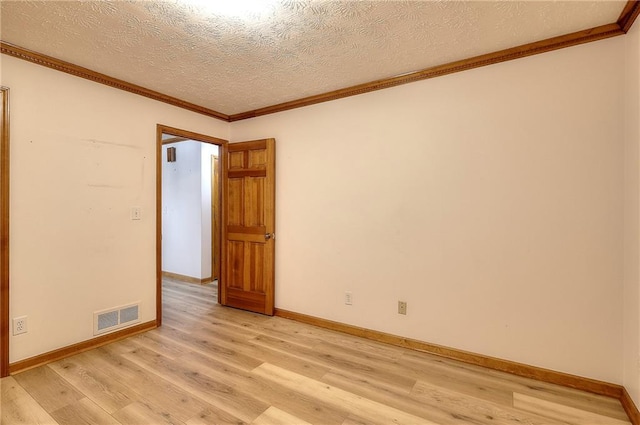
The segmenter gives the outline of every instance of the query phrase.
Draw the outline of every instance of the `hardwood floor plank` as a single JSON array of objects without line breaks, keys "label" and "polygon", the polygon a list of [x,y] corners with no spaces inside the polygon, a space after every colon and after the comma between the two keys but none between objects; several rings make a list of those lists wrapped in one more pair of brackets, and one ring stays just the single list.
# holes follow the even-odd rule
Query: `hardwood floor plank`
[{"label": "hardwood floor plank", "polygon": [[199,303],[211,302],[216,303],[217,301],[217,291],[211,291],[216,287],[202,285],[202,288],[194,287],[190,287],[189,285],[177,284],[170,284],[169,281],[165,281],[164,290],[168,296],[172,296]]},{"label": "hardwood floor plank", "polygon": [[325,375],[330,369],[330,368],[307,359],[299,357],[265,346],[248,343],[241,347],[243,353],[259,358],[265,362],[273,364],[314,379],[318,379]]},{"label": "hardwood floor plank", "polygon": [[304,336],[314,339],[324,345],[330,344],[347,349],[355,350],[364,353],[381,356],[391,359],[399,359],[403,354],[403,350],[399,350],[398,347],[366,339],[358,338],[353,338],[352,336],[306,324],[276,317],[274,320],[264,323],[262,327],[268,327],[277,330],[281,333],[295,337]]},{"label": "hardwood floor plank", "polygon": [[[191,310],[183,312],[177,311],[173,308],[163,316],[168,325],[189,334],[196,331],[205,330],[213,331],[218,328],[226,328],[227,331],[233,330],[237,336],[248,335],[254,337],[261,333],[251,329],[260,326],[254,321],[247,322],[241,319],[253,318],[249,316],[238,316],[238,312],[230,308],[218,307],[210,311],[206,311],[201,313],[195,313]],[[269,319],[264,317],[259,319],[260,321]]]},{"label": "hardwood floor plank", "polygon": [[351,415],[347,418],[346,418],[342,425],[368,425],[368,422],[364,419],[355,417],[354,415]]},{"label": "hardwood floor plank", "polygon": [[184,346],[173,343],[173,340],[161,337],[161,333],[157,332],[147,332],[143,334],[137,335],[135,341],[139,344],[151,350],[162,354],[167,357],[174,359],[189,352],[190,350]]},{"label": "hardwood floor plank", "polygon": [[618,400],[573,389],[554,386],[539,385],[535,384],[527,384],[523,390],[515,390],[514,392],[525,394],[540,399],[574,408],[624,421],[628,421],[628,417]]},{"label": "hardwood floor plank", "polygon": [[511,425],[524,423],[544,425],[557,425],[561,423],[527,413],[519,412],[511,407],[511,400],[505,405],[489,403],[484,400],[469,396],[459,392],[449,390],[445,387],[431,386],[427,392],[425,384],[418,382],[422,391],[408,393],[396,391],[392,388],[369,379],[355,379],[350,375],[334,371],[323,377],[321,381],[368,399],[379,402],[414,415],[424,417],[440,424],[457,424],[462,425],[470,423],[481,424]]},{"label": "hardwood floor plank", "polygon": [[422,417],[415,416],[383,404],[358,396],[354,394],[286,370],[266,363],[258,367],[252,372],[258,376],[280,383],[298,392],[316,397],[320,403],[336,406],[350,406],[351,412],[375,423],[387,424],[391,423],[439,425]]},{"label": "hardwood floor plank", "polygon": [[467,423],[506,425],[512,425],[525,423],[532,425],[564,425],[565,422],[538,415],[537,412],[527,412],[514,408],[511,403],[507,404],[492,403],[473,396],[450,390],[445,387],[419,381],[410,397],[417,403],[427,407],[431,411],[440,411],[446,414],[447,420],[441,419],[442,423],[450,423],[451,418]]},{"label": "hardwood floor plank", "polygon": [[208,315],[206,325],[199,327],[193,329],[193,334],[202,334],[225,340],[230,342],[245,341],[252,339],[261,334],[262,333],[253,326],[238,326],[225,320],[222,320]]},{"label": "hardwood floor plank", "polygon": [[463,368],[448,367],[441,367],[439,363],[435,360],[435,364],[423,365],[418,365],[402,360],[401,364],[405,366],[407,372],[411,373],[418,380],[416,386],[412,389],[414,392],[420,390],[421,381],[444,387],[457,392],[482,399],[488,402],[504,405],[512,405],[512,390],[496,381],[484,378],[484,376],[474,374],[474,371],[469,371]]},{"label": "hardwood floor plank", "polygon": [[578,425],[586,424],[593,425],[628,425],[630,422],[617,419],[579,409],[540,399],[523,394],[514,393],[514,407],[524,411],[537,412],[549,418],[562,420],[571,424]]},{"label": "hardwood floor plank", "polygon": [[262,335],[251,340],[257,344],[268,347],[303,358],[308,359],[318,364],[331,368],[336,368],[351,371],[360,375],[371,377],[401,389],[405,389],[409,390],[415,385],[416,380],[412,377],[395,374],[386,370],[383,364],[373,367],[355,359],[344,356],[324,352],[267,336]]},{"label": "hardwood floor plank", "polygon": [[1,404],[0,423],[3,425],[58,425],[57,421],[23,388],[18,383],[13,377],[8,377],[0,379],[0,398]]},{"label": "hardwood floor plank", "polygon": [[80,400],[52,412],[52,416],[61,424],[86,425],[122,425],[115,418],[107,413],[91,400],[86,397]]},{"label": "hardwood floor plank", "polygon": [[[325,383],[358,396],[398,409],[416,416],[422,417],[441,424],[456,423],[451,421],[451,417],[448,412],[443,412],[441,406],[426,403],[418,402],[410,396],[410,392],[399,391],[380,382],[370,379],[354,379],[353,375],[348,374],[341,371],[333,371],[322,377],[321,382]],[[355,420],[355,416],[350,419]]]},{"label": "hardwood floor plank", "polygon": [[[211,406],[203,401],[186,393],[169,381],[157,375],[148,373],[137,365],[127,360],[106,346],[84,355],[88,362],[111,376],[119,382],[126,382],[130,390],[134,391],[138,396],[138,404],[145,406],[164,417],[173,417],[180,421],[184,422],[193,417],[194,412],[204,411]],[[135,413],[139,409],[134,409]]]},{"label": "hardwood floor plank", "polygon": [[186,425],[181,421],[167,413],[159,411],[154,407],[140,402],[134,402],[123,408],[118,411],[114,412],[113,417],[119,421],[123,425],[139,425],[143,424],[166,425]]},{"label": "hardwood floor plank", "polygon": [[83,399],[85,395],[78,391],[69,383],[61,377],[49,367],[45,366],[29,370],[18,374],[14,376],[15,380],[29,393],[33,396],[44,409],[50,412]]},{"label": "hardwood floor plank", "polygon": [[268,408],[264,413],[257,418],[252,423],[256,425],[278,425],[287,424],[308,425],[312,425],[308,422],[304,421],[299,418],[289,414],[283,411],[272,406],[273,407]]},{"label": "hardwood floor plank", "polygon": [[[210,340],[210,342],[235,351],[248,358],[259,359],[263,362],[267,362],[278,365],[282,365],[284,367],[310,377],[321,377],[329,371],[328,367],[312,362],[264,345],[258,345],[253,342],[254,337],[245,340],[218,332],[217,331],[214,338],[211,333],[197,331],[192,334],[196,337],[202,337]],[[251,370],[260,364],[256,364],[246,370]]]},{"label": "hardwood floor plank", "polygon": [[173,361],[149,350],[141,347],[130,353],[123,354],[123,357],[135,363],[150,372],[170,380],[175,385],[187,392],[211,404],[216,408],[224,411],[244,421],[249,423],[265,411],[269,406],[247,394],[238,391],[234,388],[216,381],[206,374],[192,363],[184,361]]},{"label": "hardwood floor plank", "polygon": [[323,340],[313,336],[306,335],[295,330],[289,331],[281,326],[283,321],[276,317],[273,317],[266,321],[258,324],[253,324],[247,325],[253,330],[261,336],[267,336],[279,340],[298,345],[303,346],[310,349],[314,349],[326,342]]},{"label": "hardwood floor plank", "polygon": [[513,392],[517,392],[554,402],[556,402],[596,413],[604,414],[616,418],[626,420],[626,415],[619,401],[615,399],[582,391],[521,377],[515,377],[510,374],[423,353],[408,350],[403,356],[401,364],[405,367],[421,381],[444,386],[467,394],[494,402],[503,403],[505,395],[510,402]]},{"label": "hardwood floor plank", "polygon": [[[262,360],[246,355],[238,351],[237,347],[224,344],[218,339],[209,335],[193,333],[194,334],[188,334],[175,329],[172,332],[173,342],[181,345],[190,351],[197,351],[209,355],[214,355],[216,358],[229,364],[243,368],[247,370],[251,370],[261,364]],[[138,340],[131,340],[137,342]]]},{"label": "hardwood floor plank", "polygon": [[92,367],[84,367],[78,361],[79,355],[48,364],[50,368],[107,412],[112,413],[135,401],[137,397],[126,385],[115,380],[110,376]]},{"label": "hardwood floor plank", "polygon": [[199,413],[191,419],[186,422],[186,425],[245,425],[248,423],[220,409],[212,408]]},{"label": "hardwood floor plank", "polygon": [[315,397],[292,390],[285,385],[269,380],[257,378],[254,374],[225,364],[217,361],[200,353],[193,353],[184,359],[196,364],[215,380],[238,389],[273,407],[280,409],[311,423],[330,424],[340,424],[349,415],[349,409],[344,407],[340,408],[319,403]]}]

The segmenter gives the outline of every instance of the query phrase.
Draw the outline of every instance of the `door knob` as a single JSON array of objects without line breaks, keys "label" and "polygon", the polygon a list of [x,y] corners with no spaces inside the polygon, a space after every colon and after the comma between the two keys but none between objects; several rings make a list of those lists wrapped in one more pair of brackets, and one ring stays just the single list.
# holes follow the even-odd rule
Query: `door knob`
[{"label": "door knob", "polygon": [[275,234],[271,233],[266,233],[265,236],[265,240],[274,239],[275,239]]}]

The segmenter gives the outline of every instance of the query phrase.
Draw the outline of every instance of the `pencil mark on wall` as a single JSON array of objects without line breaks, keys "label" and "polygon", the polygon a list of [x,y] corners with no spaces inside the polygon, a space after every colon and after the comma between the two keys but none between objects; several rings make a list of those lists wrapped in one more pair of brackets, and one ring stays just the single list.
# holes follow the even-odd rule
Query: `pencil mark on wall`
[{"label": "pencil mark on wall", "polygon": [[96,145],[102,145],[115,146],[138,150],[141,148],[139,146],[123,143],[114,142],[98,140],[96,139],[81,139],[82,142],[87,142]]},{"label": "pencil mark on wall", "polygon": [[125,187],[121,185],[100,184],[94,184],[90,183],[86,185],[89,187],[100,188],[119,189],[121,189]]}]

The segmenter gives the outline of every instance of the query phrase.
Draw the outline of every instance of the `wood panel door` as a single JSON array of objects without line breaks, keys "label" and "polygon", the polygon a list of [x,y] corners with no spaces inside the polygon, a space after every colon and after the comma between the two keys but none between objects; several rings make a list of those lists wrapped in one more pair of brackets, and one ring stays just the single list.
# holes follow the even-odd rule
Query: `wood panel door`
[{"label": "wood panel door", "polygon": [[275,139],[266,139],[248,142],[234,143],[227,145],[226,165],[224,171],[223,188],[225,201],[223,219],[223,266],[224,279],[222,280],[220,302],[222,304],[273,316],[274,300],[275,223]]}]

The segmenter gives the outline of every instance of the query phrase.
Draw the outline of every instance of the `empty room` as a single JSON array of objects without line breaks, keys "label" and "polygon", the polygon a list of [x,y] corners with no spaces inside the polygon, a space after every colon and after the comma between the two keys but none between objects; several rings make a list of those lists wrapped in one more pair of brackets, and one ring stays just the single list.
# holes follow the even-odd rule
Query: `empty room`
[{"label": "empty room", "polygon": [[491,424],[640,424],[640,28],[640,1],[309,0],[0,1],[0,415],[2,424]]}]

